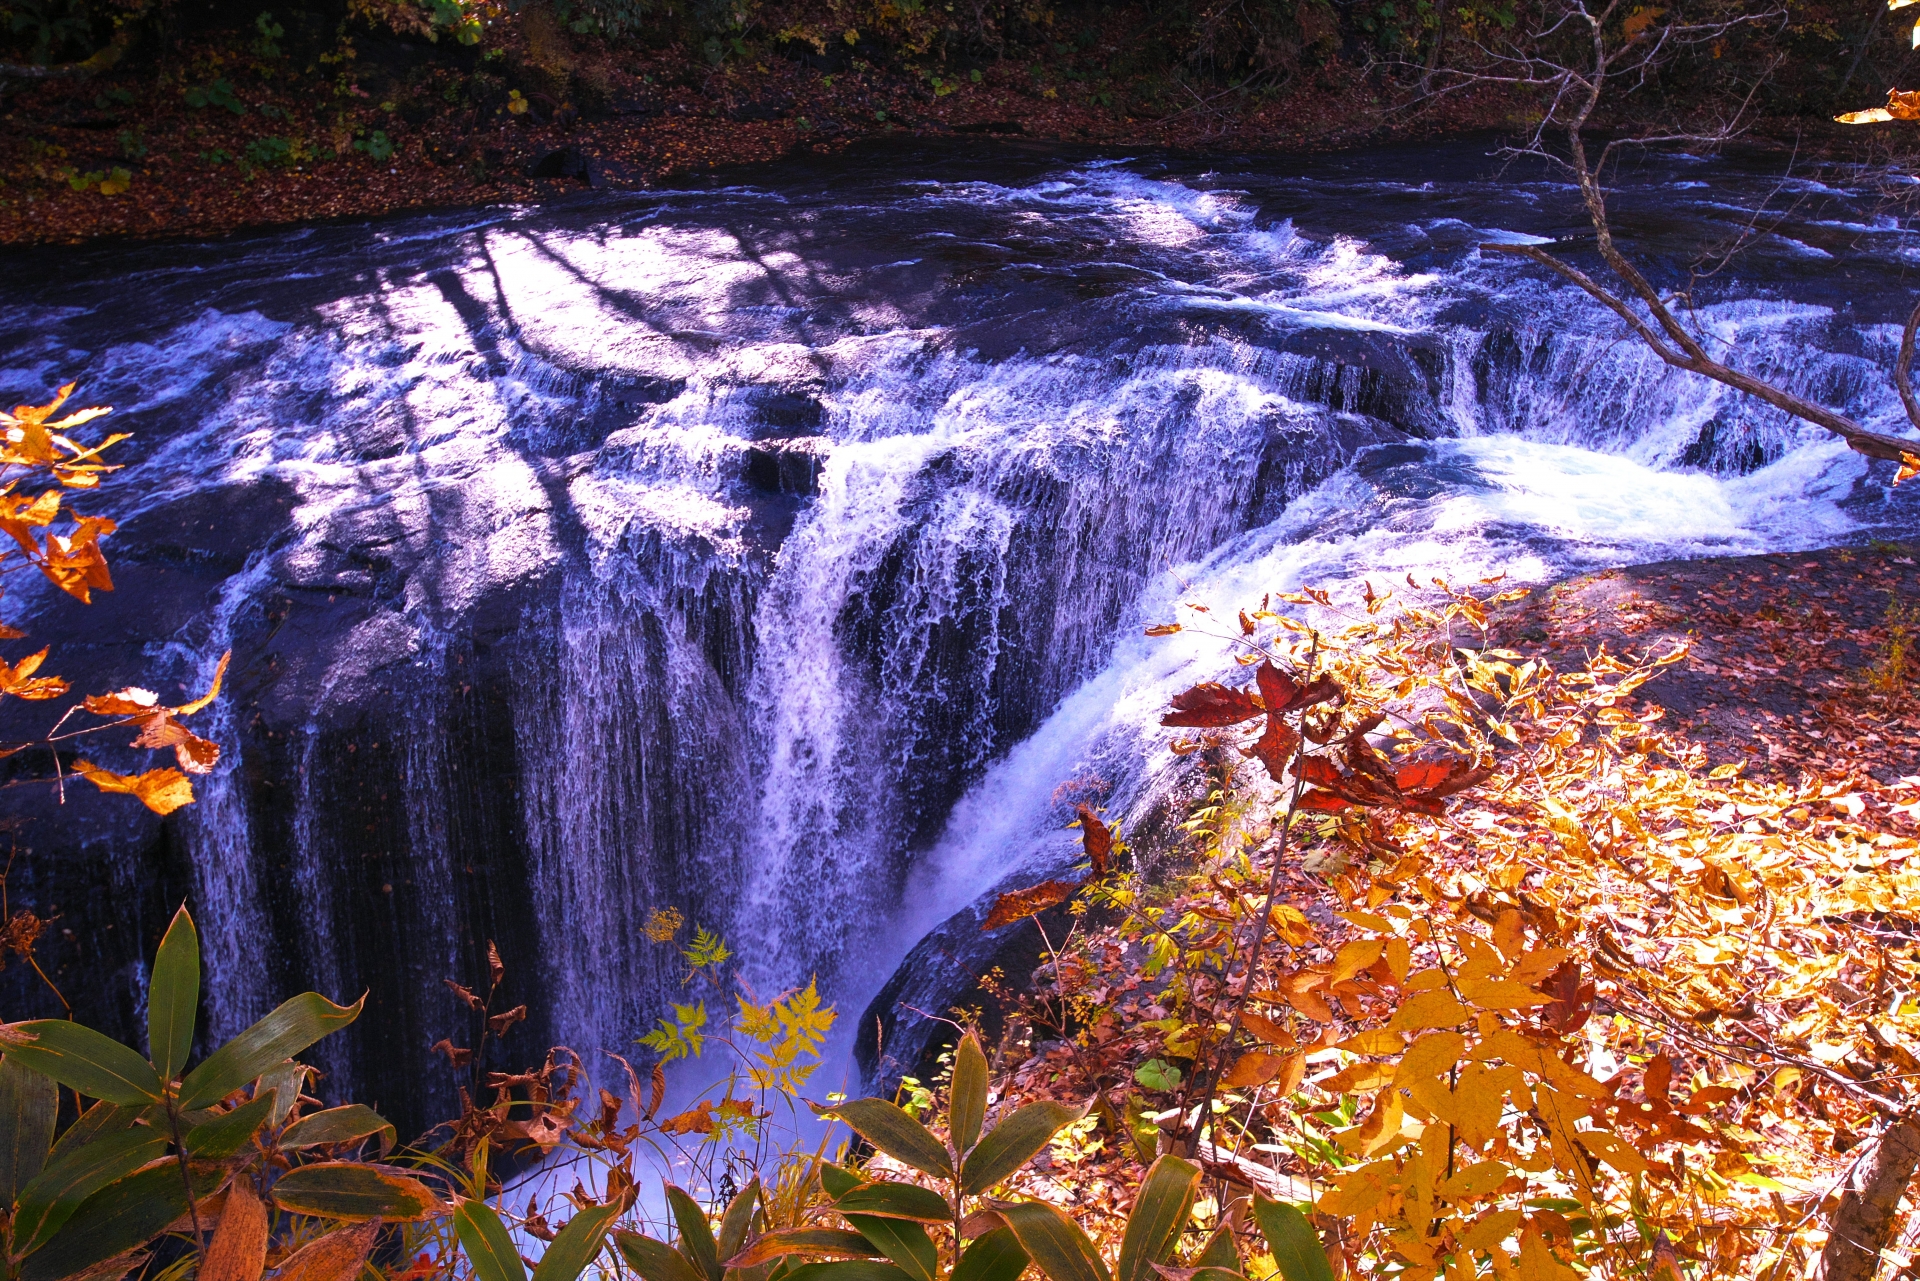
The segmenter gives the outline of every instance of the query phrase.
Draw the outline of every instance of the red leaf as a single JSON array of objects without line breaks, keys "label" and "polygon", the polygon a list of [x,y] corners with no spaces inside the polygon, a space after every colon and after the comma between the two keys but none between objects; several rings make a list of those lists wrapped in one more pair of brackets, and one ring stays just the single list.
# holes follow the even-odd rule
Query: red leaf
[{"label": "red leaf", "polygon": [[1091,861],[1093,876],[1105,876],[1113,847],[1113,838],[1110,828],[1084,803],[1078,806],[1078,815],[1083,831],[1083,849]]},{"label": "red leaf", "polygon": [[1074,883],[1060,880],[1049,880],[1040,884],[1000,895],[982,926],[983,930],[992,930],[1033,915],[1066,900],[1078,886]]},{"label": "red leaf", "polygon": [[1204,683],[1172,697],[1171,703],[1174,710],[1161,718],[1162,726],[1212,728],[1233,725],[1260,715],[1264,709],[1260,700],[1243,689],[1233,689],[1214,683]]},{"label": "red leaf", "polygon": [[1450,768],[1447,763],[1435,761],[1416,761],[1401,767],[1394,775],[1395,784],[1404,792],[1422,789],[1443,783],[1449,776]]},{"label": "red leaf", "polygon": [[1308,811],[1337,812],[1346,808],[1351,804],[1347,799],[1334,793],[1325,791],[1309,791],[1301,796],[1298,805],[1299,809]]},{"label": "red leaf", "polygon": [[1263,735],[1247,750],[1248,754],[1260,760],[1274,782],[1280,782],[1300,742],[1300,736],[1276,715],[1269,713]]},{"label": "red leaf", "polygon": [[[1583,982],[1581,965],[1575,958],[1564,961],[1539,984],[1538,990],[1555,999],[1541,1010],[1540,1017],[1543,1023],[1564,1035],[1577,1030],[1587,1022],[1593,1012],[1596,990],[1593,982]],[[1661,1093],[1663,1100],[1665,1095],[1665,1082],[1661,1081]],[[1649,1064],[1649,1082],[1655,1068]]]}]

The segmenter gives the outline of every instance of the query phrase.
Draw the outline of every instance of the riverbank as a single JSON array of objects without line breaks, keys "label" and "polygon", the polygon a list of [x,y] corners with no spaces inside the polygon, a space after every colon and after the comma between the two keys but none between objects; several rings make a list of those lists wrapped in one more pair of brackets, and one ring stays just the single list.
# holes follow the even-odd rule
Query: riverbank
[{"label": "riverbank", "polygon": [[[1331,62],[1264,93],[1179,94],[1106,74],[1093,47],[1084,66],[1066,54],[1046,66],[1003,61],[946,76],[845,59],[771,56],[713,64],[682,47],[618,51],[518,26],[484,52],[369,36],[303,60],[272,43],[229,38],[179,45],[129,73],[36,84],[5,99],[0,144],[0,244],[75,243],[104,238],[210,238],[245,230],[430,209],[548,201],[587,189],[644,190],[739,166],[810,154],[833,154],[864,138],[986,136],[1060,144],[1276,153],[1307,152],[1526,126],[1533,117],[1529,99],[1500,87],[1424,97],[1413,84]],[[1860,147],[1865,136],[1815,122],[1813,142]]]}]

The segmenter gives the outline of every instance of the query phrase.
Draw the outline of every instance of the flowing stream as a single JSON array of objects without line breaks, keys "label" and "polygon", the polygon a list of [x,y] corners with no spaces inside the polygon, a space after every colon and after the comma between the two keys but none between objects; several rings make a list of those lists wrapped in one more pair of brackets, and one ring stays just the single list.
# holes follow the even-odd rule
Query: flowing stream
[{"label": "flowing stream", "polygon": [[[623,1052],[681,992],[677,958],[640,928],[657,907],[723,932],[762,991],[818,977],[848,1029],[917,941],[1006,879],[1054,867],[1072,851],[1069,798],[1092,792],[1137,820],[1174,767],[1153,724],[1168,692],[1227,666],[1217,641],[1141,637],[1185,599],[1228,609],[1303,583],[1417,571],[1538,581],[1586,567],[1911,535],[1916,502],[1821,432],[1660,364],[1585,297],[1480,243],[1552,241],[1584,230],[1565,183],[1467,142],[1299,160],[1129,158],[988,146],[885,145],[741,176],[734,185],[291,231],[210,244],[11,253],[0,276],[0,391],[31,400],[76,377],[82,401],[114,404],[126,468],[88,508],[115,515],[118,590],[87,609],[17,579],[12,613],[85,689],[131,683],[196,692],[231,647],[230,693],[208,716],[227,753],[194,806],[164,824],[115,800],[77,793],[56,817],[46,786],[8,788],[23,848],[10,893],[62,918],[42,957],[83,1016],[134,1036],[152,944],[183,897],[206,939],[210,1036],[227,1036],[294,990],[369,995],[368,1017],[321,1051],[330,1094],[353,1093],[416,1127],[445,1113],[455,1084],[425,1050],[465,1026],[442,978],[475,981],[494,938],[510,970],[503,994],[533,1010],[524,1042]],[[1870,175],[1779,178],[1766,164],[1674,159],[1625,173],[1616,199],[1625,242],[1678,282],[1704,239],[1748,246],[1693,285],[1694,316],[1744,364],[1882,430],[1905,431],[1888,378],[1920,235]],[[888,990],[936,1001],[954,977],[919,962]],[[2,975],[10,1014],[51,1000],[18,966]],[[113,743],[86,754],[123,769],[140,759]],[[50,777],[46,760],[12,759],[14,780]]]}]

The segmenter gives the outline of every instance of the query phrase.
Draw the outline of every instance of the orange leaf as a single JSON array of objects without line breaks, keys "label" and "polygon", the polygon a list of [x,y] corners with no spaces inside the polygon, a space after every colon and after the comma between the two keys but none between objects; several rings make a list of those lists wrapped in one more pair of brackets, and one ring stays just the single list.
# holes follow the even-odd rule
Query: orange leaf
[{"label": "orange leaf", "polygon": [[1021,890],[1011,891],[1000,895],[982,926],[983,930],[992,930],[1033,915],[1066,900],[1077,887],[1074,883],[1058,880],[1050,880]]},{"label": "orange leaf", "polygon": [[105,792],[133,795],[155,813],[165,816],[194,800],[190,781],[179,771],[168,768],[150,770],[138,775],[120,775],[82,760],[75,763],[75,770]]},{"label": "orange leaf", "polygon": [[10,666],[0,659],[0,693],[7,694],[26,700],[43,700],[56,697],[67,692],[69,685],[64,679],[57,677],[33,677],[33,673],[41,666],[50,651],[47,647],[37,653],[24,657],[15,665]]}]

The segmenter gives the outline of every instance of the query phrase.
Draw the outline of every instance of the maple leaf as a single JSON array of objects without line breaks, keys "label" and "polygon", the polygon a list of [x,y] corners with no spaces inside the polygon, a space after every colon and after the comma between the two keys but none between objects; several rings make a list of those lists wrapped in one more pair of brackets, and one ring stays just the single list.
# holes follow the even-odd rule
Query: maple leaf
[{"label": "maple leaf", "polygon": [[992,930],[1036,914],[1069,898],[1078,887],[1075,883],[1061,880],[1050,880],[1033,886],[999,895],[982,926],[982,930]]},{"label": "maple leaf", "polygon": [[1236,724],[1260,715],[1265,709],[1260,699],[1243,689],[1231,688],[1208,681],[1173,696],[1171,703],[1174,710],[1161,717],[1161,725],[1167,727],[1217,728]]},{"label": "maple leaf", "polygon": [[50,649],[44,648],[37,653],[24,657],[17,664],[10,666],[0,659],[0,692],[26,700],[43,700],[56,697],[67,692],[69,684],[61,677],[37,677],[33,675],[47,658]]},{"label": "maple leaf", "polygon": [[156,813],[164,817],[194,800],[190,782],[184,774],[169,768],[154,769],[138,775],[122,775],[82,760],[75,763],[75,770],[105,792],[131,794]]},{"label": "maple leaf", "polygon": [[1076,808],[1081,825],[1083,849],[1092,864],[1092,872],[1095,877],[1104,876],[1107,871],[1114,843],[1111,831],[1089,806],[1083,803]]}]

